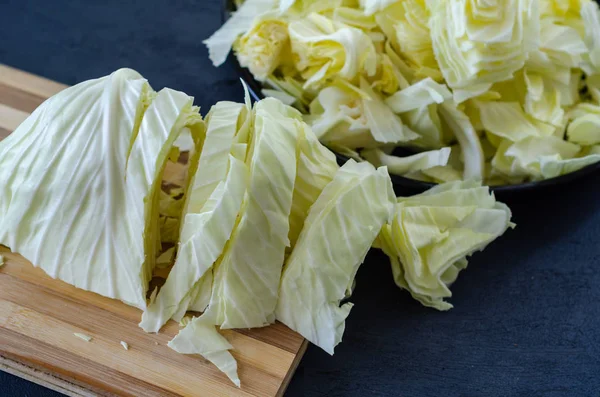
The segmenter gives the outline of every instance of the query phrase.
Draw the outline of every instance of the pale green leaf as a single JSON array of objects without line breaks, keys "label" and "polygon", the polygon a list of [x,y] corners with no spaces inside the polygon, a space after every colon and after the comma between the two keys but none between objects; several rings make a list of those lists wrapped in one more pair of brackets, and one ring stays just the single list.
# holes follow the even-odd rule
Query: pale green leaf
[{"label": "pale green leaf", "polygon": [[346,320],[352,306],[351,302],[340,305],[370,247],[384,223],[390,219],[394,196],[387,170],[383,167],[376,171],[369,163],[357,163],[351,160],[340,169],[331,183],[327,185],[311,209],[297,243],[288,260],[282,277],[276,313],[277,319],[332,355],[334,348],[341,340]]}]

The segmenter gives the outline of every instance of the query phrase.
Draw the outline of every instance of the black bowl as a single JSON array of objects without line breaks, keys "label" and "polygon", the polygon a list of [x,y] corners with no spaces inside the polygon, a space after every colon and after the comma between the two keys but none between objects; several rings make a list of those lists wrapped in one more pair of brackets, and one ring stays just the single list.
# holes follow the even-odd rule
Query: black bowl
[{"label": "black bowl", "polygon": [[[505,199],[509,199],[517,196],[528,195],[532,193],[541,193],[553,188],[557,188],[586,176],[596,173],[600,170],[600,162],[597,162],[574,172],[553,178],[537,181],[511,185],[502,185],[489,187],[498,198]],[[437,184],[430,183],[395,175],[390,175],[394,187],[395,193],[399,196],[407,196],[421,193],[431,188]],[[257,101],[265,97],[262,93],[262,87],[260,83],[256,81],[248,69],[241,67],[235,56],[231,53],[228,62],[233,62],[241,77],[247,85],[252,98]],[[235,10],[235,6],[232,0],[223,0],[222,7],[222,22],[224,23],[230,16],[231,12]],[[348,161],[350,157],[334,152],[338,162],[341,165]]]}]

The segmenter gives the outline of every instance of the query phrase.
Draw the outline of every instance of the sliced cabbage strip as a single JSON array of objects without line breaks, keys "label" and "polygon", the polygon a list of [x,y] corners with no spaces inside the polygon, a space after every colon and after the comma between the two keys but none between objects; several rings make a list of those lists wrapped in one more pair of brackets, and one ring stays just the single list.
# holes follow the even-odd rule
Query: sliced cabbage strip
[{"label": "sliced cabbage strip", "polygon": [[441,149],[418,153],[407,157],[400,157],[386,154],[379,149],[370,149],[360,152],[363,158],[376,166],[386,166],[391,174],[398,175],[405,175],[409,173],[429,169],[440,166],[446,166],[450,157],[451,149],[447,147]]},{"label": "sliced cabbage strip", "polygon": [[168,344],[169,347],[178,352],[184,354],[200,354],[224,372],[235,385],[239,387],[241,386],[240,380],[237,373],[237,363],[229,351],[233,347],[215,328],[212,321],[207,317],[196,317],[172,340]]},{"label": "sliced cabbage strip", "polygon": [[332,181],[339,167],[334,154],[320,143],[310,128],[304,123],[299,130],[299,153],[297,159],[297,169],[293,192],[292,205],[289,222],[290,222],[289,238],[290,242],[288,253],[294,248],[310,209],[328,183]]},{"label": "sliced cabbage strip", "polygon": [[215,313],[216,324],[224,328],[247,328],[264,326],[273,322],[279,282],[286,248],[289,244],[289,223],[296,170],[296,159],[298,139],[298,129],[303,125],[301,121],[282,117],[280,109],[285,106],[275,99],[267,98],[257,103],[254,108],[254,128],[247,161],[250,169],[250,178],[247,192],[242,205],[239,222],[232,234],[228,245],[214,270],[213,288],[208,312]]},{"label": "sliced cabbage strip", "polygon": [[397,92],[384,101],[394,112],[399,113],[421,108],[435,103],[439,104],[452,98],[452,94],[446,86],[438,83],[431,78],[427,78]]},{"label": "sliced cabbage strip", "polygon": [[311,209],[297,243],[286,263],[280,286],[276,313],[277,319],[332,355],[335,346],[341,341],[346,319],[352,307],[351,303],[340,304],[353,281],[357,271],[383,224],[390,221],[395,198],[386,167],[382,167],[377,170],[369,163],[358,163],[350,159],[338,172],[331,183],[327,185]]},{"label": "sliced cabbage strip", "polygon": [[[246,189],[248,180],[248,169],[243,162],[230,155],[229,160],[229,169],[226,180],[218,184],[210,197],[199,212],[185,214],[184,223],[175,264],[165,283],[153,304],[144,312],[140,325],[146,332],[156,332],[176,313],[185,297],[190,293],[195,285],[213,265],[222,253],[234,227]],[[180,310],[185,313],[187,305]]]}]

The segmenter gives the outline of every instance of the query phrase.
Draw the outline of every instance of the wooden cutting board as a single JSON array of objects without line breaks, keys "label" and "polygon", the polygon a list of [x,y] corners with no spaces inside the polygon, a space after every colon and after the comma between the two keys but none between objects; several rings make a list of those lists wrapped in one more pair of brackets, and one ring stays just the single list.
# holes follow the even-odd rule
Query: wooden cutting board
[{"label": "wooden cutting board", "polygon": [[[165,345],[178,332],[179,326],[171,320],[159,334],[146,334],[138,325],[141,315],[139,310],[117,301],[84,291],[50,277],[20,256],[0,246],[0,252],[5,258],[5,265],[0,268],[0,369],[72,396],[279,396],[283,394],[306,348],[307,342],[299,335],[279,323],[265,328],[235,331],[224,331],[224,335],[234,347],[233,354],[237,360],[242,387],[238,389],[215,367],[200,356],[178,354]],[[38,106],[47,98],[67,86],[0,64],[0,139],[5,138]],[[180,169],[171,166],[168,178],[175,180],[181,177]],[[90,343],[78,338],[73,333],[82,333],[93,337]],[[121,340],[130,345],[127,351],[121,346]]]}]

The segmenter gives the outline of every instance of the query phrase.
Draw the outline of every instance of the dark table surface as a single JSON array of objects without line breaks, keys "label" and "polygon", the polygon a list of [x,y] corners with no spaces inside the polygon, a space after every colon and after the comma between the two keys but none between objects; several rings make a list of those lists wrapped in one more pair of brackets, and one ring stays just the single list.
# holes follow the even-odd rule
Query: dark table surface
[{"label": "dark table surface", "polygon": [[[287,391],[288,396],[600,396],[600,186],[597,177],[592,176],[579,182],[540,194],[513,198],[509,201],[518,227],[472,258],[469,267],[453,286],[455,309],[444,313],[422,307],[394,285],[386,256],[373,251],[359,272],[353,301],[356,305],[348,319],[343,342],[332,357],[311,345]],[[213,69],[201,41],[220,26],[220,0],[137,1],[97,0],[91,1],[5,0],[0,2],[0,62],[68,84],[105,75],[120,67],[131,67],[142,73],[157,89],[167,86],[192,94],[205,113],[218,100],[242,100],[242,90],[232,63]],[[7,374],[0,372],[0,396],[56,396],[53,392]]]}]

